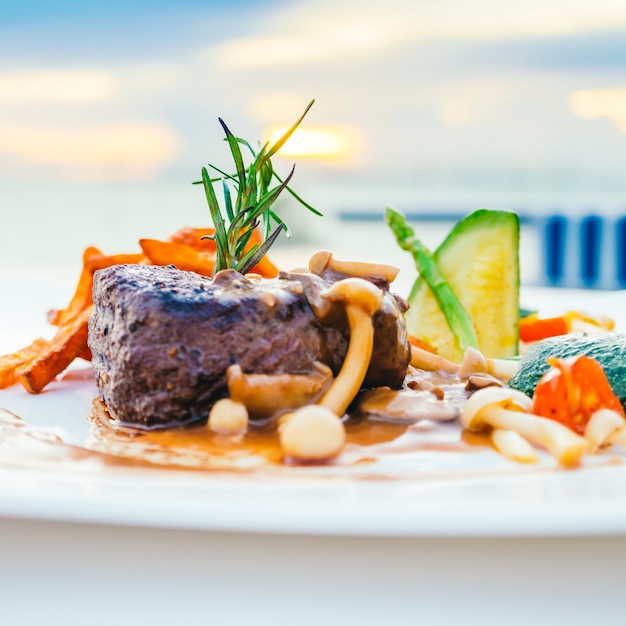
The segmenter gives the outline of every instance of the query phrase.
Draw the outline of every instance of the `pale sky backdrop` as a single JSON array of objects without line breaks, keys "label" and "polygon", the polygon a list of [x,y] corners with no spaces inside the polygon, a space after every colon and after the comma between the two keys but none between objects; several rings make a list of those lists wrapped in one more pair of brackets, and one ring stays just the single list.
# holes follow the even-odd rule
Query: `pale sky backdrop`
[{"label": "pale sky backdrop", "polygon": [[[297,162],[293,186],[330,218],[313,218],[285,202],[285,218],[302,242],[356,239],[357,227],[331,221],[340,212],[381,213],[387,204],[408,212],[468,212],[481,206],[516,210],[527,216],[559,210],[575,214],[593,210],[616,216],[626,211],[626,4],[621,0],[527,0],[523,3],[492,0],[397,0],[203,1],[185,0],[33,1],[26,3],[0,0],[0,261],[5,269],[13,263],[57,265],[78,263],[83,248],[91,243],[108,252],[134,251],[139,236],[164,237],[179,226],[206,224],[209,220],[201,189],[190,184],[207,162],[229,167],[218,116],[237,134],[254,142],[265,138],[272,126],[292,123],[313,97],[317,101],[304,122],[322,143],[308,159],[289,155],[276,161],[284,173]],[[353,241],[353,249],[373,248]]]}]

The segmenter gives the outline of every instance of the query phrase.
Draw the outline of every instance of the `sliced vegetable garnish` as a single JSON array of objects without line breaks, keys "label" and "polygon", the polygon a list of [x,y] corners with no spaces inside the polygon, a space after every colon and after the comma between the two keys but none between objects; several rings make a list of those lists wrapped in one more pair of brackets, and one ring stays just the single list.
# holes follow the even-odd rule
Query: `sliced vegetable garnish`
[{"label": "sliced vegetable garnish", "polygon": [[609,409],[624,416],[624,409],[611,387],[602,366],[594,359],[584,355],[566,358],[548,358],[551,368],[543,376],[536,387],[533,399],[533,413],[559,422],[582,435],[588,423],[594,413],[602,409]]},{"label": "sliced vegetable garnish", "polygon": [[412,255],[419,273],[431,290],[450,329],[457,341],[462,354],[469,346],[478,349],[478,343],[475,331],[468,313],[463,307],[453,289],[441,273],[437,264],[432,255],[419,239],[415,237],[414,231],[402,214],[390,208],[386,208],[385,213],[386,221],[393,232],[400,247]]},{"label": "sliced vegetable garnish", "polygon": [[[432,256],[441,274],[469,317],[481,352],[487,357],[506,358],[519,354],[519,217],[514,213],[500,210],[480,209],[470,214],[456,224]],[[460,362],[465,351],[452,333],[435,296],[424,276],[419,275],[408,297],[410,307],[406,314],[408,332],[433,346],[438,353],[455,362]]]},{"label": "sliced vegetable garnish", "polygon": [[613,330],[614,324],[612,319],[605,317],[595,317],[576,311],[568,311],[562,315],[553,317],[540,317],[535,313],[525,316],[520,316],[520,339],[528,343],[562,335],[572,332],[603,332]]},{"label": "sliced vegetable garnish", "polygon": [[520,339],[525,342],[531,342],[541,340],[550,337],[567,334],[569,330],[568,322],[565,316],[561,316],[546,318],[540,318],[535,313],[526,317],[520,318]]}]

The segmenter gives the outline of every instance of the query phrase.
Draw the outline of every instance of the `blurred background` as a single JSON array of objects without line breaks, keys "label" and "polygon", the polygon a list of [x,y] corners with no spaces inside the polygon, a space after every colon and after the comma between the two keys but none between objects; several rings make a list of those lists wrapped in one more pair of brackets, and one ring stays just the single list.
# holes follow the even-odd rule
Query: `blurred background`
[{"label": "blurred background", "polygon": [[48,277],[78,275],[82,250],[92,244],[109,253],[137,251],[139,237],[163,238],[182,226],[211,224],[202,188],[191,185],[207,162],[228,169],[231,163],[218,118],[252,143],[266,140],[277,127],[292,124],[314,97],[316,102],[303,123],[301,140],[274,163],[283,176],[297,163],[292,187],[326,216],[319,219],[284,196],[277,207],[293,232],[291,240],[280,239],[274,256],[285,263],[322,246],[340,256],[398,264],[407,283],[412,282],[412,261],[397,249],[381,217],[386,205],[409,214],[426,245],[436,247],[455,220],[482,206],[517,211],[522,219],[522,279],[523,283],[612,288],[626,286],[624,251],[626,203],[626,4],[621,0],[528,0],[524,3],[489,0],[385,0],[231,0],[227,3],[209,0],[9,1],[0,0],[0,259],[3,271],[17,267]]}]

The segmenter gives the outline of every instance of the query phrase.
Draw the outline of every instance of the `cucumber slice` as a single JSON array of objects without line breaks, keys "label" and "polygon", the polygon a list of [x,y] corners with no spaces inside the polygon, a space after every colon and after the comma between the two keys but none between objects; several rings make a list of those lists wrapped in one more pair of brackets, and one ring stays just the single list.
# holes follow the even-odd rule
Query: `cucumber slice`
[{"label": "cucumber slice", "polygon": [[[519,354],[519,218],[515,213],[497,210],[481,209],[474,212],[456,224],[434,254],[441,273],[450,285],[472,321],[480,349],[486,357],[505,358]],[[463,355],[431,291],[421,276],[414,285],[408,299],[410,307],[406,314],[407,329],[410,334],[430,344],[443,356],[458,363]]]}]

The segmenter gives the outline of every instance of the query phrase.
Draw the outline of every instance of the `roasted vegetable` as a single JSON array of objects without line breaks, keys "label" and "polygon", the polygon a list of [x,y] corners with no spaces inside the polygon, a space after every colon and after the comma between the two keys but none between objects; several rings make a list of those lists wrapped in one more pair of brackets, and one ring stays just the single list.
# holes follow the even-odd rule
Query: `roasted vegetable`
[{"label": "roasted vegetable", "polygon": [[519,390],[531,397],[534,393],[537,385],[542,377],[551,367],[547,359],[554,358],[562,359],[581,355],[585,355],[596,360],[602,367],[613,391],[624,407],[626,400],[626,335],[615,333],[592,335],[570,334],[549,338],[532,344],[520,360],[519,365],[508,383],[511,388]]},{"label": "roasted vegetable", "polygon": [[548,363],[551,367],[542,377],[536,387],[533,398],[533,413],[557,421],[580,434],[584,434],[586,426],[594,413],[602,409],[608,409],[619,413],[624,417],[624,411],[619,400],[613,392],[602,367],[596,360],[584,355],[562,359],[554,357],[548,358]]},{"label": "roasted vegetable", "polygon": [[[442,274],[433,256],[419,240],[415,237],[415,233],[402,214],[388,207],[385,212],[385,217],[401,248],[411,253],[414,260],[421,279],[427,287],[440,313],[443,317],[447,335],[451,335],[452,340],[460,352],[458,362],[467,348],[472,347],[478,349],[478,343],[475,331],[468,313],[460,302],[454,290]],[[420,339],[433,346],[439,353],[440,347],[431,341],[429,337],[422,337],[422,320],[417,320],[413,315],[414,327],[408,330],[416,339]],[[443,356],[450,358],[446,353],[442,352]]]},{"label": "roasted vegetable", "polygon": [[[432,256],[440,272],[467,314],[475,331],[478,349],[487,357],[504,358],[518,354],[519,338],[519,219],[516,214],[505,211],[480,209],[457,223]],[[465,348],[452,332],[425,276],[421,272],[408,298],[410,306],[406,316],[409,333],[433,346],[440,354],[453,361],[460,362]]]}]

